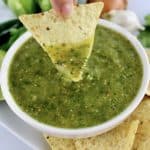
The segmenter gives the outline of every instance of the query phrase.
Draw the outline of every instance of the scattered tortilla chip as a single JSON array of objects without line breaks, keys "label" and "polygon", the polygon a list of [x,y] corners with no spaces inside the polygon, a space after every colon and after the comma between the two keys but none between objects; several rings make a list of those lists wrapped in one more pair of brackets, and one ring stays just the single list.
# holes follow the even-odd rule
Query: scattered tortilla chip
[{"label": "scattered tortilla chip", "polygon": [[[150,80],[149,83],[147,90],[146,95],[150,96]],[[148,50],[146,50],[149,60],[149,64],[150,62],[150,49]]]},{"label": "scattered tortilla chip", "polygon": [[144,99],[138,107],[129,118],[129,120],[137,119],[141,121],[140,122],[135,138],[134,144],[133,146],[133,150],[149,150],[150,146],[150,99],[149,97],[145,97]]},{"label": "scattered tortilla chip", "polygon": [[98,22],[98,19],[101,11],[103,7],[103,3],[101,2],[96,2],[96,3],[80,5],[79,6],[75,6],[73,11],[70,17],[65,19],[57,15],[55,11],[52,8],[50,11],[42,13],[30,15],[24,15],[20,17],[19,18],[26,28],[31,32],[33,36],[48,54],[58,70],[74,81],[78,81],[82,79],[82,75],[84,66],[85,66],[88,59],[91,54],[93,42],[94,40],[95,29]]},{"label": "scattered tortilla chip", "polygon": [[89,138],[76,140],[75,143],[76,149],[79,150],[131,150],[131,149],[133,145],[135,134],[137,130],[139,122],[138,120],[133,120],[135,121],[127,122],[126,122],[122,124],[116,128],[111,131],[104,134]]},{"label": "scattered tortilla chip", "polygon": [[75,142],[71,139],[65,139],[61,138],[53,137],[46,135],[44,135],[45,138],[49,145],[52,150],[76,150],[74,143]]},{"label": "scattered tortilla chip", "polygon": [[150,148],[150,121],[145,121],[143,124],[142,121],[138,128],[135,138],[134,144],[133,146],[133,150],[149,150]]},{"label": "scattered tortilla chip", "polygon": [[129,118],[131,120],[136,119],[142,121],[140,122],[148,121],[149,120],[150,122],[150,98],[149,97],[145,97],[144,99],[134,112],[132,114]]}]

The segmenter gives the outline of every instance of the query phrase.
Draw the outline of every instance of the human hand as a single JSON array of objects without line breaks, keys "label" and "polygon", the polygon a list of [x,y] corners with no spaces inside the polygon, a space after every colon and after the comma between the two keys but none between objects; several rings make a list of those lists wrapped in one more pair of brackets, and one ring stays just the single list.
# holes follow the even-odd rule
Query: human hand
[{"label": "human hand", "polygon": [[52,5],[56,12],[60,15],[64,17],[66,17],[70,15],[73,9],[73,5],[75,2],[75,0],[51,0]]}]

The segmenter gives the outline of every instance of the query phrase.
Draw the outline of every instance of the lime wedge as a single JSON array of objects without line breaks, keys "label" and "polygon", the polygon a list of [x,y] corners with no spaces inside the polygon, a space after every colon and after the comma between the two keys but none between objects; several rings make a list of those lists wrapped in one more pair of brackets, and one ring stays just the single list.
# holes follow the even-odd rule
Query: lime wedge
[{"label": "lime wedge", "polygon": [[[4,57],[6,53],[5,51],[0,49],[0,68],[2,63]],[[1,87],[0,90],[0,101],[5,99],[3,97],[2,95],[1,89]]]}]

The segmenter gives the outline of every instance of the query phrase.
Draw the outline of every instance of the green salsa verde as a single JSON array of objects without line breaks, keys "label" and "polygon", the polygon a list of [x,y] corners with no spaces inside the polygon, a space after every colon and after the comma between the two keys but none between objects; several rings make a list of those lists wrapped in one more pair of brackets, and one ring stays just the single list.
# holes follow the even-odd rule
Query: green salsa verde
[{"label": "green salsa verde", "polygon": [[102,123],[121,113],[131,102],[138,92],[141,82],[143,74],[143,68],[139,57],[135,49],[128,40],[118,33],[102,26],[97,25],[95,39],[92,53],[84,70],[83,79],[78,82],[73,82],[63,77],[61,73],[59,73],[52,63],[50,59],[35,40],[32,38],[27,41],[19,48],[12,61],[9,72],[9,88],[16,102],[21,108],[25,112],[37,120],[50,125],[65,128],[77,128],[88,127]]}]

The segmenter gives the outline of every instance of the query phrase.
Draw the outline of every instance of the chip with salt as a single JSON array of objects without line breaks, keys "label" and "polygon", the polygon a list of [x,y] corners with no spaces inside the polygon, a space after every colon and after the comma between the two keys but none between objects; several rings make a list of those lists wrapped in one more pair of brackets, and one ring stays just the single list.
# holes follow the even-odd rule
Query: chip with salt
[{"label": "chip with salt", "polygon": [[133,148],[133,150],[149,150],[150,146],[150,121],[143,121],[145,122],[141,122],[139,126],[136,134],[134,143]]},{"label": "chip with salt", "polygon": [[143,101],[141,103],[129,118],[129,120],[138,119],[140,122],[135,138],[134,144],[133,146],[133,150],[149,150],[150,146],[150,99],[149,97],[145,97]]},{"label": "chip with salt", "polygon": [[103,6],[103,2],[97,2],[95,3],[87,4],[75,6],[72,13],[69,17],[64,19],[60,16],[58,16],[56,12],[52,9],[49,11],[43,13],[28,15],[23,15],[19,17],[21,21],[25,26],[32,34],[33,36],[48,54],[58,70],[64,74],[69,78],[74,81],[78,81],[82,79],[82,75],[84,67],[87,61],[91,54],[94,39],[95,29],[98,22],[98,19],[102,10]]},{"label": "chip with salt", "polygon": [[137,131],[138,126],[139,122],[138,120],[133,120],[133,121],[122,123],[122,124],[111,131],[108,132],[104,134],[89,138],[76,140],[75,143],[76,149],[79,150],[131,150],[134,140],[136,131]]},{"label": "chip with salt", "polygon": [[45,138],[49,145],[52,150],[76,150],[74,142],[72,139],[66,139],[54,137],[52,137],[48,135],[44,135]]}]

